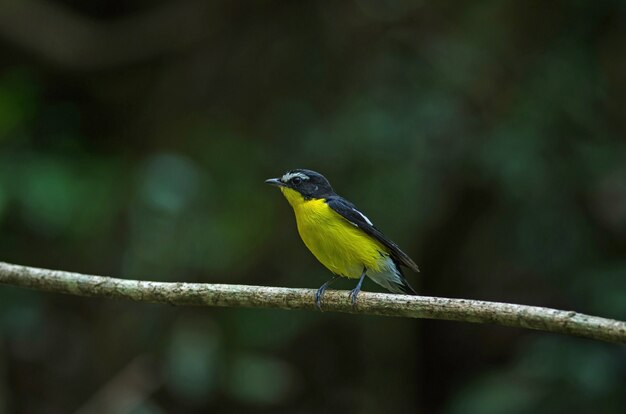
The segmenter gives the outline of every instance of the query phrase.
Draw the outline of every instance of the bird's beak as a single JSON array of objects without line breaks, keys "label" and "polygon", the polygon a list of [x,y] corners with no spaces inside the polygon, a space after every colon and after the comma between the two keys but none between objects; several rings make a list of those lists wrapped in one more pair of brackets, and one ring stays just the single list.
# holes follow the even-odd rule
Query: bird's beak
[{"label": "bird's beak", "polygon": [[284,187],[285,185],[280,179],[276,178],[273,178],[265,180],[265,183],[269,184],[273,186]]}]

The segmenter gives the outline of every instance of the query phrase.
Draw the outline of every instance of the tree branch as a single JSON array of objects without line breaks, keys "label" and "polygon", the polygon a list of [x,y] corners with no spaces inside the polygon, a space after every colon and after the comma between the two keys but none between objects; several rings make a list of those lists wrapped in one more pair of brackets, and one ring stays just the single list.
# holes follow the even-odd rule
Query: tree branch
[{"label": "tree branch", "polygon": [[[156,282],[122,279],[21,266],[0,262],[0,284],[4,284],[45,291],[89,297],[121,298],[135,301],[179,305],[262,308],[297,309],[315,310],[315,290],[219,284]],[[539,330],[612,342],[626,343],[626,322],[581,314],[576,312],[513,304],[471,300],[361,292],[356,306],[352,308],[346,291],[328,291],[324,297],[323,310],[359,314],[450,320],[491,324]]]}]

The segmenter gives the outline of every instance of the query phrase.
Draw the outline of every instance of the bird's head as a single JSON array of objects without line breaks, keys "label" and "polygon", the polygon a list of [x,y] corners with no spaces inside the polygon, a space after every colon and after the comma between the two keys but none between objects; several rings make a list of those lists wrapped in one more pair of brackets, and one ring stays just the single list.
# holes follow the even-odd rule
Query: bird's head
[{"label": "bird's head", "polygon": [[281,188],[282,193],[293,206],[295,202],[324,198],[334,194],[334,192],[328,180],[322,175],[314,171],[303,169],[296,169],[286,172],[282,177],[269,179],[264,182]]}]

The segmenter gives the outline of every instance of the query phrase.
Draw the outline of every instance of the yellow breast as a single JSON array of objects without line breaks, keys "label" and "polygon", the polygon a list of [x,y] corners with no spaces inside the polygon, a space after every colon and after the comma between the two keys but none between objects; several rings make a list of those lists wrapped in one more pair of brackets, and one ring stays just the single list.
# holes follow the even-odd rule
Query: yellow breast
[{"label": "yellow breast", "polygon": [[306,200],[296,191],[286,188],[281,188],[283,194],[294,209],[299,233],[306,246],[320,262],[332,272],[338,275],[351,278],[358,278],[365,267],[374,271],[380,270],[381,266],[385,261],[387,254],[387,250],[384,246],[330,208],[323,199],[316,199]]}]

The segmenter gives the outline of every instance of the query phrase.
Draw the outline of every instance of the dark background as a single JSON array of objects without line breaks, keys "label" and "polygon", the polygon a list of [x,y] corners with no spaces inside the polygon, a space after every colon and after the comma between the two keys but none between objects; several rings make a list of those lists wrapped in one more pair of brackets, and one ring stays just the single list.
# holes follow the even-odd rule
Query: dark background
[{"label": "dark background", "polygon": [[[263,0],[251,2],[19,0],[0,3],[0,259],[13,263],[147,280],[234,283],[317,288],[330,276],[299,241],[291,209],[278,192],[262,181],[299,166],[325,173],[339,193],[353,201],[421,266],[422,272],[407,277],[422,294],[550,306],[625,320],[626,304],[626,3],[622,1],[387,1],[303,2]],[[531,331],[465,323],[264,310],[180,308],[40,293],[3,286],[0,290],[0,413],[230,413],[234,412],[335,413],[623,413],[626,406],[626,349],[621,346]]]}]

